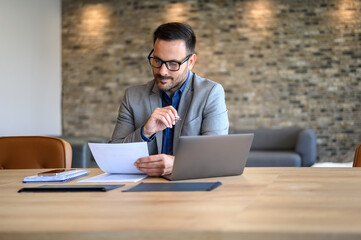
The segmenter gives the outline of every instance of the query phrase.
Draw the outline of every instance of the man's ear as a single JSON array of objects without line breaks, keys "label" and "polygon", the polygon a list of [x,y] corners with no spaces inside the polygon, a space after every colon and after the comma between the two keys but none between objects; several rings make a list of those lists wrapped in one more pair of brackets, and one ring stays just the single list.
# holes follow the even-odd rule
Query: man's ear
[{"label": "man's ear", "polygon": [[195,64],[196,60],[196,58],[197,58],[195,53],[189,58],[188,62],[189,60],[188,69],[191,70]]}]

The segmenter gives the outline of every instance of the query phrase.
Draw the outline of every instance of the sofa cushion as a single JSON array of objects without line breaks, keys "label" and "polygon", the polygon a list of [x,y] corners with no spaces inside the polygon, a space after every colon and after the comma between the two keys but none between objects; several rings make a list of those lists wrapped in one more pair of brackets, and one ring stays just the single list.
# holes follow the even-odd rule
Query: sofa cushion
[{"label": "sofa cushion", "polygon": [[303,130],[299,128],[291,128],[273,129],[269,129],[259,128],[261,129],[241,130],[237,130],[236,133],[254,133],[254,139],[251,148],[252,151],[262,150],[266,151],[279,150],[290,150],[294,151],[295,149],[299,134]]},{"label": "sofa cushion", "polygon": [[294,152],[282,151],[253,151],[251,152],[250,152],[246,163],[246,167],[298,167],[302,166],[301,156]]}]

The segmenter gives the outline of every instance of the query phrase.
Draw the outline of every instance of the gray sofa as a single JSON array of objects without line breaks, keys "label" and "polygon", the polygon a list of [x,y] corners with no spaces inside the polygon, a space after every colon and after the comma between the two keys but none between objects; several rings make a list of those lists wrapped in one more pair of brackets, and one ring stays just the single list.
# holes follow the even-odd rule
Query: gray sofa
[{"label": "gray sofa", "polygon": [[309,129],[303,129],[294,127],[292,128],[273,129],[267,128],[251,129],[235,130],[231,130],[230,133],[254,133],[254,138],[249,156],[247,162],[246,167],[307,167],[312,165],[315,163],[317,154],[316,149],[316,136],[313,130]]},{"label": "gray sofa", "polygon": [[[258,129],[230,130],[230,134],[235,133],[253,133],[255,134],[250,153],[247,162],[246,167],[299,167],[310,166],[314,164],[316,160],[316,137],[314,131],[310,129],[292,128],[275,129],[263,128]],[[79,137],[71,136],[60,136],[71,144],[73,152],[73,156],[72,167],[77,168],[86,168],[97,167],[96,163],[87,144],[90,142],[106,143],[108,139],[104,137],[86,136]]]}]

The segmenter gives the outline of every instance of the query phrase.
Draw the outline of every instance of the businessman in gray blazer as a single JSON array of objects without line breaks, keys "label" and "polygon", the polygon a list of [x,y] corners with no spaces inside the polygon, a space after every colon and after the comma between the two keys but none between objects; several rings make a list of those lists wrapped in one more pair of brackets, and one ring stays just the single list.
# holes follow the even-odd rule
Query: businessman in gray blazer
[{"label": "businessman in gray blazer", "polygon": [[[168,23],[160,25],[155,31],[153,42],[154,47],[148,57],[154,75],[154,79],[143,85],[134,86],[126,89],[124,98],[120,107],[116,125],[110,143],[147,142],[150,156],[138,159],[135,164],[138,169],[151,176],[159,176],[171,173],[174,161],[174,155],[177,150],[177,144],[180,136],[213,135],[228,135],[228,113],[225,102],[225,94],[223,88],[220,84],[196,75],[191,71],[196,61],[195,47],[196,38],[192,29],[189,25],[180,23]],[[201,152],[207,149],[200,149]]]}]

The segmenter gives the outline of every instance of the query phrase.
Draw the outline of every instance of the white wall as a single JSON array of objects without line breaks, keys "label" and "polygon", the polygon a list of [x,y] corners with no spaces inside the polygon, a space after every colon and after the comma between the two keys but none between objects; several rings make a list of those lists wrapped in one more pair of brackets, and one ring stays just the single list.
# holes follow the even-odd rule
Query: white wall
[{"label": "white wall", "polygon": [[0,0],[0,136],[15,135],[61,135],[61,0]]}]

